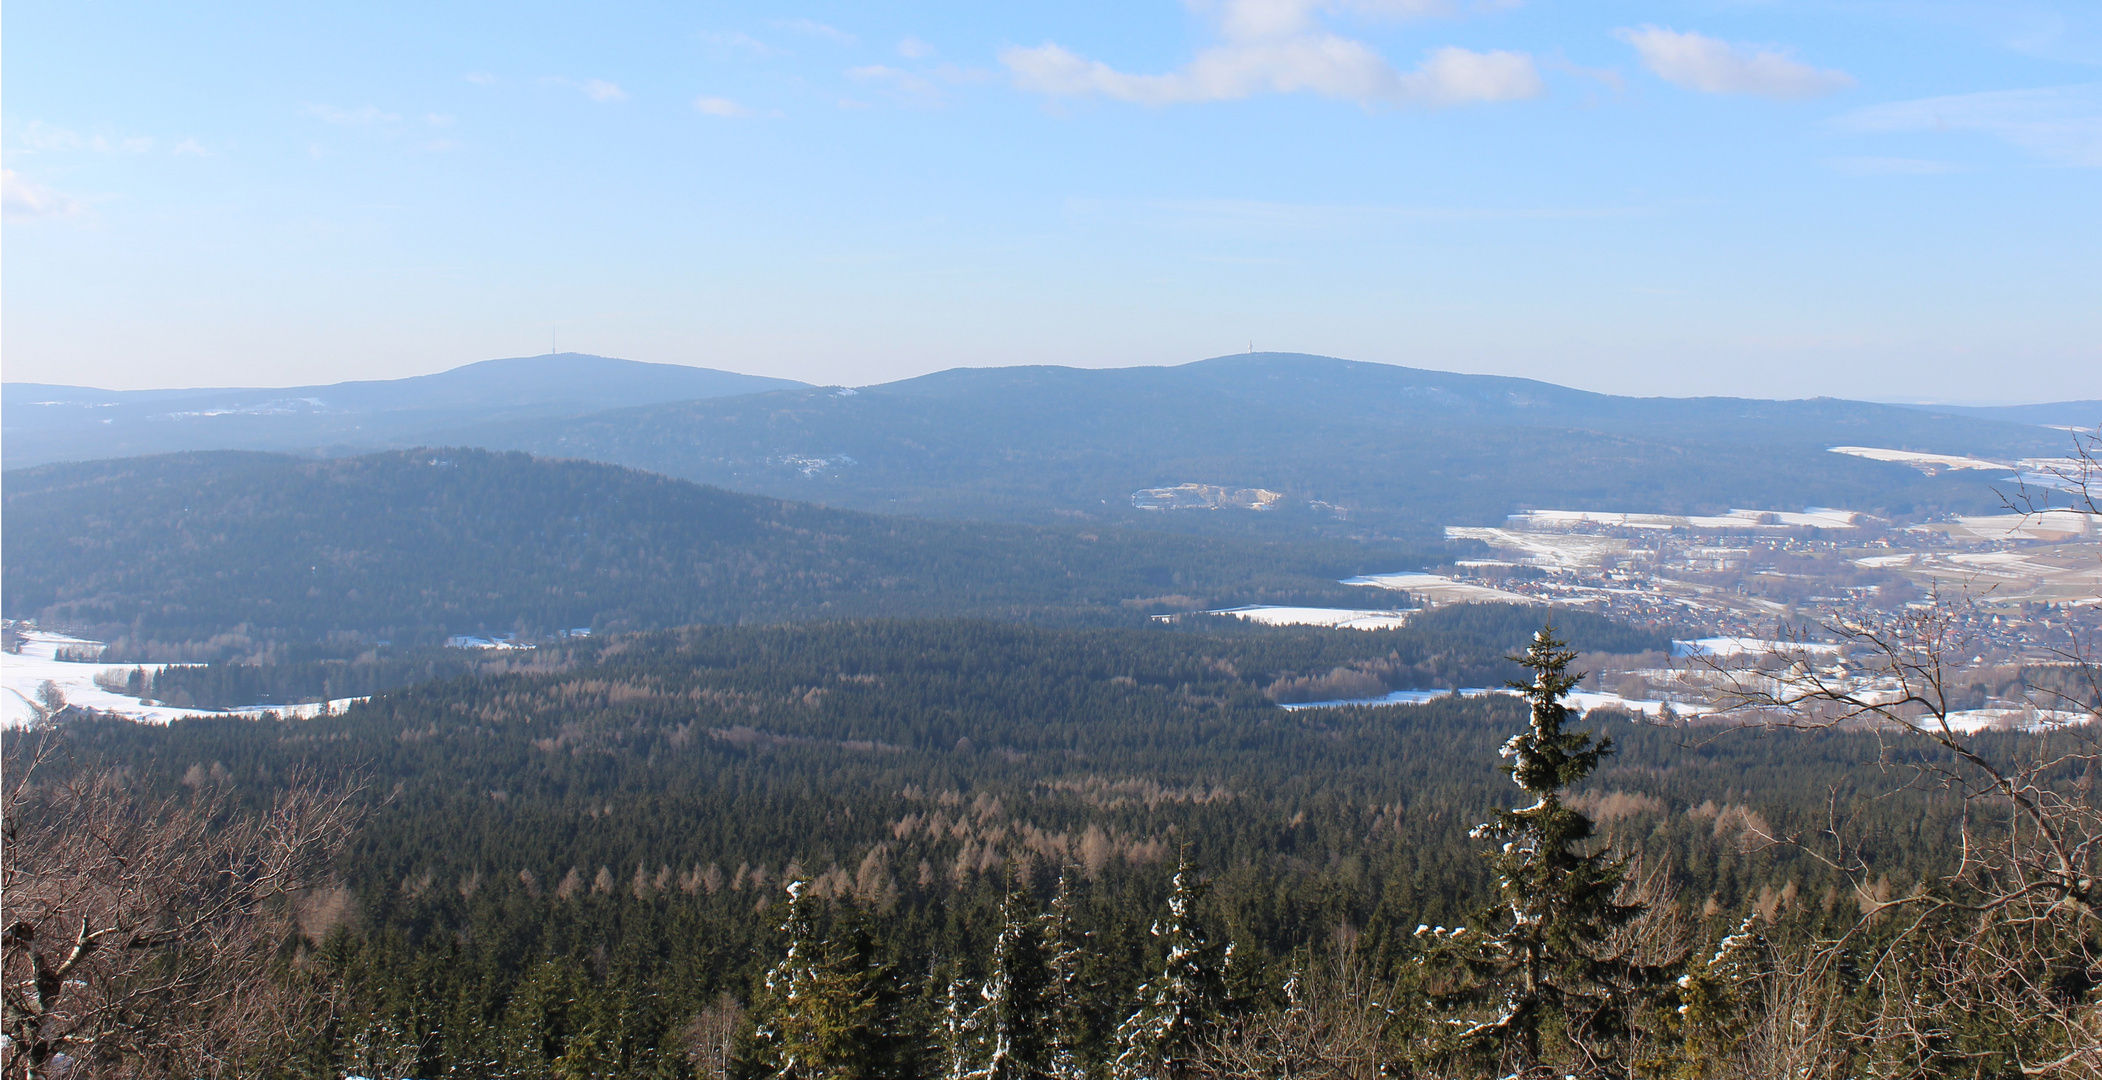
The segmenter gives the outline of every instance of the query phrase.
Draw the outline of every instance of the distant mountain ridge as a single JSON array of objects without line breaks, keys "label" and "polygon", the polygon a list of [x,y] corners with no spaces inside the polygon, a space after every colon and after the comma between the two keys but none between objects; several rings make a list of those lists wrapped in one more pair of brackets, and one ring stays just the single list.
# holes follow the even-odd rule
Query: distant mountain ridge
[{"label": "distant mountain ridge", "polygon": [[426,430],[499,420],[577,415],[618,408],[804,387],[796,381],[670,364],[649,363],[573,353],[486,360],[430,375],[284,388],[210,388],[120,391],[36,383],[10,383],[0,388],[0,449],[11,467],[172,451],[231,449],[316,452],[397,445]]},{"label": "distant mountain ridge", "polygon": [[1924,411],[2035,425],[2092,429],[2102,425],[2102,398],[2059,402],[1998,406],[1907,405]]},{"label": "distant mountain ridge", "polygon": [[[1246,353],[1175,366],[1098,369],[1046,366],[962,368],[851,390],[575,355],[492,361],[418,379],[272,391],[153,391],[69,410],[39,404],[38,387],[7,388],[5,444],[10,465],[181,448],[238,448],[334,454],[408,445],[461,445],[614,463],[737,490],[878,512],[1043,522],[1087,521],[1179,530],[1428,537],[1438,524],[1487,524],[1527,507],[1680,513],[1837,506],[1889,515],[1998,508],[1992,475],[1923,477],[1907,467],[1828,453],[1839,444],[2011,459],[2064,452],[2064,433],[1987,415],[1834,399],[1640,398],[1593,393],[1530,379],[1452,373],[1294,353]],[[1133,493],[1191,484],[1279,493],[1264,511],[1154,509],[1134,505]]]},{"label": "distant mountain ridge", "polygon": [[[1488,523],[1524,506],[1680,513],[1824,505],[1891,513],[1998,507],[1987,476],[1926,478],[1907,468],[1828,453],[1833,445],[1873,445],[2014,458],[2063,450],[2060,433],[2023,425],[1836,399],[1620,398],[1524,379],[1448,373],[1298,354],[1252,353],[1169,367],[1106,369],[1039,367],[960,369],[849,391],[812,388],[751,397],[650,406],[556,421],[501,422],[441,434],[439,441],[615,462],[737,489],[888,512],[1033,520],[1083,518],[1163,527],[1396,532],[1438,523]],[[1188,483],[1282,492],[1271,513],[1142,510],[1131,493]]]}]

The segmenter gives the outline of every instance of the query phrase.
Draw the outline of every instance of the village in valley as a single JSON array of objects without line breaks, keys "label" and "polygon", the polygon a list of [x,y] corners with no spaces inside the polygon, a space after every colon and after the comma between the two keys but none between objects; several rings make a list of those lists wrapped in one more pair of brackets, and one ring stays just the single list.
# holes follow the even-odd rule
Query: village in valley
[{"label": "village in valley", "polygon": [[[2063,720],[2038,705],[2021,673],[2067,665],[2102,628],[2102,518],[2085,498],[2094,462],[2085,456],[2006,462],[1840,446],[1834,452],[1910,464],[1925,471],[1989,468],[2006,473],[2006,512],[1899,522],[1839,508],[1737,509],[1716,516],[1539,509],[1512,514],[1501,526],[1447,526],[1445,536],[1461,554],[1447,566],[1345,579],[1369,590],[1362,610],[1255,606],[1210,612],[1268,624],[1376,629],[1404,625],[1413,612],[1458,603],[1521,603],[1592,612],[1673,631],[1673,656],[1587,656],[1591,668],[1579,704],[1651,715],[1699,716],[1714,713],[1752,673],[1820,665],[1827,677],[1874,694],[1883,673],[1853,632],[1921,622],[1931,612],[1938,658],[1959,690],[1949,698],[1951,722],[1964,727],[2033,727]],[[1423,691],[1399,691],[1380,701],[1419,701]]]}]

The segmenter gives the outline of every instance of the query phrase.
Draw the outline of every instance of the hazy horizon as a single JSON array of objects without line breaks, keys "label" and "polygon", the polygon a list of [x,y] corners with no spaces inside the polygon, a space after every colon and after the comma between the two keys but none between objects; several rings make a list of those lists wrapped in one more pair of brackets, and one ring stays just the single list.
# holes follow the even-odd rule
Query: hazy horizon
[{"label": "hazy horizon", "polygon": [[1045,363],[1098,368],[1176,363],[1255,348],[1541,380],[1609,393],[2011,402],[2096,397],[2102,362],[2102,11],[2066,2],[1811,7],[1650,1],[1610,9],[1459,0],[1160,0],[1142,5],[642,5],[583,11],[377,4],[337,11],[13,4],[5,37],[6,379],[115,388],[308,385],[429,373],[485,358],[566,350],[858,386],[955,367]]},{"label": "hazy horizon", "polygon": [[[66,385],[110,391],[138,390],[147,391],[163,390],[167,391],[229,389],[285,389],[379,380],[345,379],[322,383],[278,383],[231,386],[184,385],[119,387],[9,379],[4,385]],[[1998,399],[1987,398],[1962,400],[1889,397],[1869,397],[1854,399],[1872,403],[1889,404],[1989,407],[2053,403],[2063,401],[2086,400],[2080,394],[2071,394],[2060,398]],[[614,357],[565,350],[561,353],[528,354],[514,357],[494,357],[467,361],[427,371],[412,372],[395,378],[410,378],[443,373],[479,363],[562,355],[668,365],[700,369],[734,371],[726,368],[711,368],[707,365],[648,360],[631,357]],[[1110,365],[1044,364],[989,364],[985,365],[962,365],[909,374],[887,382],[899,381],[944,371],[1036,366],[1067,367],[1082,370],[1114,370]],[[1115,365],[1115,368],[1144,367],[1175,367],[1238,355],[1230,353],[1160,364]],[[1652,394],[1623,396],[1676,397],[1740,397],[1757,395],[1691,394]],[[1466,375],[1499,376],[1497,372],[1467,371],[1439,368],[1432,369]],[[1614,392],[1562,381],[1556,384],[1580,390],[1602,393]],[[815,386],[866,387],[882,383],[810,383]],[[1257,352],[1282,353],[1288,355],[1315,355],[1292,350],[1257,350]],[[1389,365],[1422,369],[1422,365]],[[1806,397],[1825,397],[1841,395],[1802,395]],[[1356,360],[1350,357],[1333,357],[1332,359]],[[1361,361],[1371,363],[1389,363],[1385,361]]]}]

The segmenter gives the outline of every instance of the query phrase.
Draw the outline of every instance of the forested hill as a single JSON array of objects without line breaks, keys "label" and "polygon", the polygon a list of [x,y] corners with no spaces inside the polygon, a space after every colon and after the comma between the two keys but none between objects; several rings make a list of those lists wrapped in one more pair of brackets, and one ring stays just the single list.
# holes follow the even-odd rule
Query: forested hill
[{"label": "forested hill", "polygon": [[1206,604],[1309,601],[1344,606],[1365,598],[1338,577],[1421,564],[1436,555],[1356,544],[1281,544],[1171,536],[1127,530],[968,524],[885,517],[734,493],[612,466],[470,450],[420,450],[323,461],[244,453],[199,453],[9,471],[5,479],[5,614],[133,642],[204,642],[222,635],[310,640],[335,634],[407,644],[463,633],[541,632],[880,615],[958,614],[1060,621],[1134,621],[1147,613]]},{"label": "forested hill", "polygon": [[650,363],[573,353],[480,361],[443,372],[406,378],[278,388],[212,388],[113,391],[74,386],[10,383],[0,397],[0,450],[16,466],[194,450],[318,451],[343,448],[376,449],[417,444],[431,431],[491,420],[576,415],[614,408],[751,393],[802,386],[794,381],[671,364]]},{"label": "forested hill", "polygon": [[[1281,531],[1406,530],[1446,524],[1492,524],[1524,506],[1677,513],[1834,506],[1896,516],[1939,510],[1991,511],[2000,506],[1990,473],[1927,477],[1906,466],[1832,454],[1829,447],[1850,444],[1981,455],[2000,460],[2066,451],[2064,433],[2002,421],[1852,401],[1634,398],[1591,393],[1531,380],[1457,374],[1294,354],[1250,354],[1171,367],[1092,370],[1056,367],[961,369],[851,391],[811,388],[737,398],[667,404],[564,419],[483,425],[446,434],[447,441],[622,463],[737,489],[888,512],[1033,520],[1153,521],[1156,527]],[[1133,508],[1134,490],[1187,483],[1267,489],[1284,495],[1268,513],[1151,513]]]},{"label": "forested hill", "polygon": [[[301,906],[316,973],[341,982],[337,1023],[306,1046],[323,1065],[371,1076],[352,1055],[405,1046],[415,1067],[384,1075],[563,1075],[576,1060],[597,1061],[594,1076],[678,1075],[682,1029],[720,995],[751,1002],[778,950],[782,880],[800,876],[840,905],[916,999],[914,1031],[934,1029],[944,973],[982,979],[1005,892],[1047,894],[1064,866],[1080,876],[1089,1057],[1099,1060],[1160,947],[1150,936],[1177,855],[1188,855],[1214,880],[1203,916],[1236,942],[1236,977],[1251,996],[1276,996],[1297,950],[1324,949],[1338,931],[1363,930],[1366,954],[1390,974],[1410,958],[1418,923],[1456,924],[1491,894],[1491,877],[1469,828],[1521,794],[1498,769],[1498,747],[1524,724],[1523,705],[1510,698],[1449,699],[1430,706],[1281,711],[1263,693],[1276,682],[1346,665],[1384,661],[1434,679],[1494,678],[1534,626],[1535,611],[1443,610],[1402,631],[1043,628],[948,621],[696,628],[548,647],[528,670],[414,687],[314,721],[199,719],[158,727],[80,717],[6,744],[14,768],[49,737],[69,744],[57,761],[119,767],[149,790],[219,789],[258,807],[298,775],[363,775],[376,808],[336,870],[345,886]],[[1744,843],[1748,831],[1822,828],[1835,791],[1888,786],[1878,770],[1911,758],[1870,735],[1833,732],[1700,739],[1593,715],[1619,749],[1574,799],[1594,812],[1612,841],[1645,853],[1714,927],[1733,927],[1749,903],[1799,895],[1809,916],[1852,913],[1846,883],[1813,859]],[[1899,895],[1954,853],[1959,800],[1924,786],[1870,801],[1847,827]],[[1594,620],[1570,619],[1578,646],[1642,646]],[[1978,749],[1996,756],[2049,750],[2024,736],[1984,736]]]}]

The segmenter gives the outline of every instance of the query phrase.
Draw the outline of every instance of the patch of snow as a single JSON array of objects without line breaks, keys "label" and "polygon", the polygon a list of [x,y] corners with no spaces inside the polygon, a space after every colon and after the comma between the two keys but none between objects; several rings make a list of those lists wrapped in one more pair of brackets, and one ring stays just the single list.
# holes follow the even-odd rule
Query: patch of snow
[{"label": "patch of snow", "polygon": [[1304,625],[1367,630],[1398,628],[1406,623],[1409,612],[1394,610],[1336,609],[1304,607],[1254,605],[1204,612],[1215,615],[1229,615],[1249,621],[1273,626]]},{"label": "patch of snow", "polygon": [[[1464,688],[1460,689],[1400,690],[1372,698],[1281,704],[1280,708],[1293,711],[1304,709],[1375,705],[1423,704],[1452,696],[1471,698],[1493,695],[1515,695],[1515,691],[1498,688]],[[1693,715],[1711,712],[1713,707],[1704,704],[1628,699],[1612,693],[1571,692],[1563,699],[1572,709],[1581,712],[1604,707],[1650,716],[1661,716],[1667,707],[1679,715]]]},{"label": "patch of snow", "polygon": [[1837,446],[1829,448],[1830,452],[1883,462],[1904,464],[1931,475],[1944,470],[1981,470],[2004,471],[2012,469],[2012,465],[1967,456],[1924,453],[1892,449],[1854,446]]},{"label": "patch of snow", "polygon": [[450,648],[494,650],[527,650],[535,647],[530,644],[518,643],[509,637],[493,638],[469,635],[455,635],[448,638],[445,644]]},{"label": "patch of snow", "polygon": [[1857,527],[1861,516],[1858,512],[1822,507],[1809,507],[1801,512],[1734,508],[1724,515],[1679,515],[1598,511],[1538,510],[1512,515],[1510,521],[1513,526],[1524,529],[1564,529],[1580,525],[1595,525],[1623,528],[1666,530],[1685,528],[1703,530],[1782,529],[1788,528],[1851,529]]},{"label": "patch of snow", "polygon": [[1291,711],[1361,705],[1422,704],[1450,696],[1470,698],[1513,693],[1503,689],[1477,688],[1464,688],[1456,690],[1439,689],[1417,690],[1397,690],[1380,697],[1280,704],[1280,708]]},{"label": "patch of snow", "polygon": [[1541,602],[1534,597],[1421,572],[1398,572],[1367,575],[1341,580],[1341,584],[1401,591],[1417,596],[1425,605],[1436,606],[1458,603],[1489,602],[1536,604]]},{"label": "patch of snow", "polygon": [[1282,497],[1280,493],[1260,488],[1233,488],[1195,483],[1187,483],[1171,487],[1141,489],[1132,493],[1133,507],[1143,510],[1218,509],[1228,508],[1264,511],[1273,509]]},{"label": "patch of snow", "polygon": [[1823,655],[1836,654],[1838,646],[1826,643],[1798,643],[1738,636],[1725,636],[1673,642],[1673,655],[1679,657],[1732,657],[1750,655],[1805,653]]},{"label": "patch of snow", "polygon": [[99,674],[124,678],[137,668],[152,676],[172,664],[120,664],[58,660],[58,651],[100,651],[102,643],[36,630],[23,630],[24,645],[21,654],[0,653],[0,727],[20,727],[34,723],[40,714],[35,704],[46,681],[57,687],[68,705],[151,723],[206,716],[259,716],[267,713],[308,718],[337,713],[368,698],[346,698],[323,703],[286,706],[260,706],[234,710],[201,710],[153,704],[131,696],[108,691],[94,681]]},{"label": "patch of snow", "polygon": [[2102,524],[2098,524],[2097,515],[2068,508],[2033,513],[1959,517],[1954,524],[1914,527],[1937,531],[1946,530],[1951,537],[1990,541],[2025,540],[2060,542],[2102,533]]},{"label": "patch of snow", "polygon": [[[2091,714],[2061,710],[2042,710],[2031,708],[1988,708],[1951,712],[1947,718],[1950,730],[1964,734],[1974,734],[1988,730],[2032,732],[2090,723],[2094,719]],[[1931,720],[1921,726],[1932,727]]]}]

